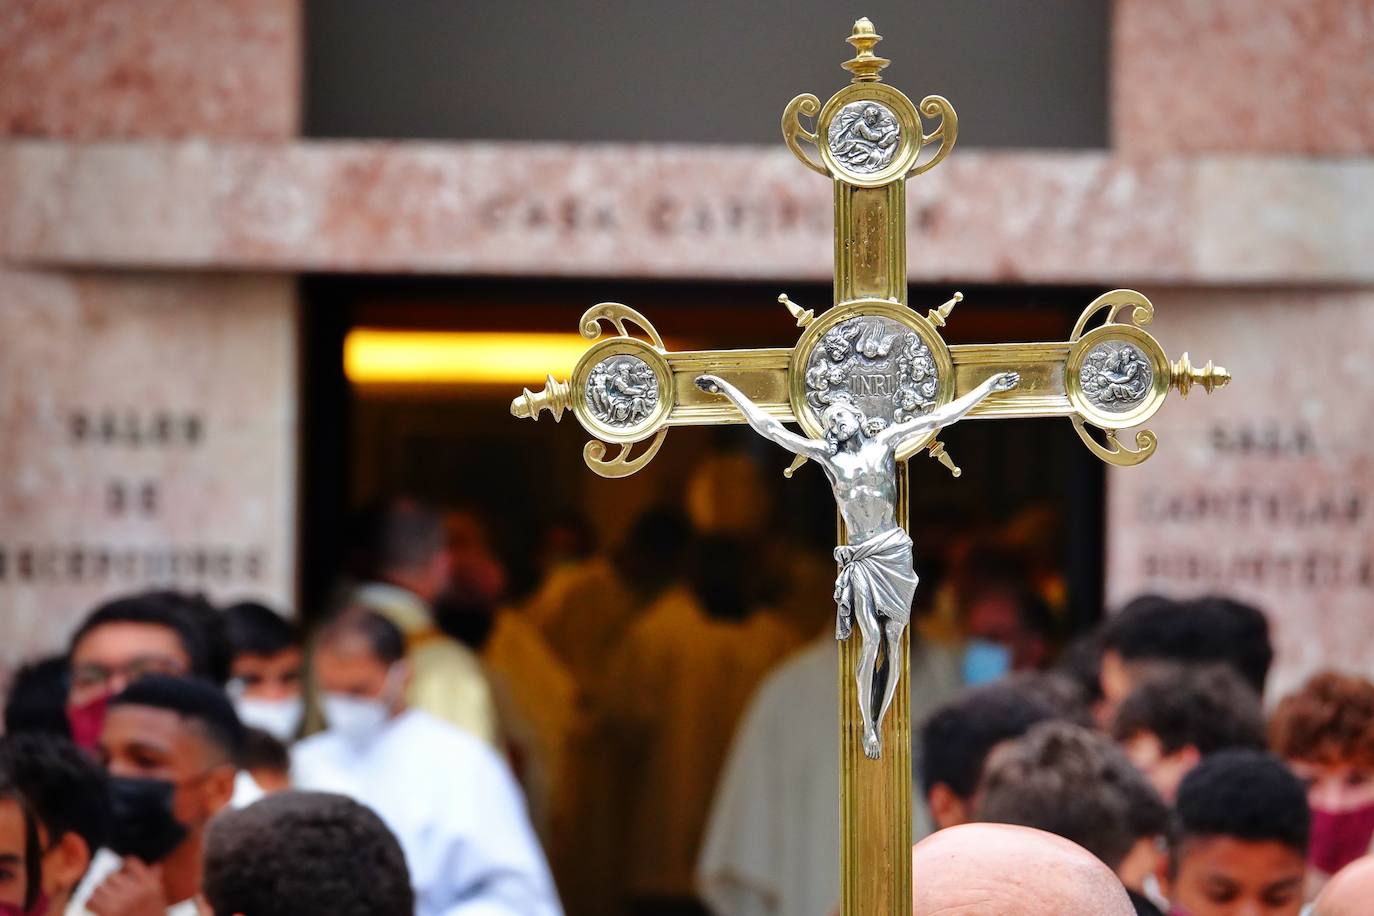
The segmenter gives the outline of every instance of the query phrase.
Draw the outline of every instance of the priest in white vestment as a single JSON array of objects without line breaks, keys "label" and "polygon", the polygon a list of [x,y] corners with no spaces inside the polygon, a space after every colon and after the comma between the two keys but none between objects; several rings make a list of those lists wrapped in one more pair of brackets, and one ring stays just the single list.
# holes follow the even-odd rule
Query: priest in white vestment
[{"label": "priest in white vestment", "polygon": [[329,730],[300,742],[294,751],[292,776],[297,787],[348,795],[373,809],[396,835],[404,851],[416,893],[416,916],[561,916],[561,906],[517,784],[500,757],[483,741],[422,711],[406,708],[407,671],[403,636],[384,617],[360,608],[351,608],[326,627],[317,647],[314,669]]},{"label": "priest in white vestment", "polygon": [[[698,893],[716,916],[826,916],[834,911],[840,895],[838,698],[837,689],[838,654],[834,636],[828,633],[774,671],[758,689],[738,729],[715,796],[696,873]],[[959,666],[952,652],[920,640],[913,632],[910,682],[912,721],[917,724],[960,687]],[[913,841],[932,831],[922,792],[913,791]]]}]

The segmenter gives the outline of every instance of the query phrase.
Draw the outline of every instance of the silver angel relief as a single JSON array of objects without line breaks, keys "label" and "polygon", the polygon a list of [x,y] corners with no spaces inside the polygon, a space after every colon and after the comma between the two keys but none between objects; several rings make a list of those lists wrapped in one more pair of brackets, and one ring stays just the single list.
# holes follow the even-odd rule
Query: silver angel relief
[{"label": "silver angel relief", "polygon": [[1090,401],[1099,408],[1112,412],[1123,412],[1131,409],[1144,400],[1152,385],[1153,372],[1149,361],[1137,347],[1130,343],[1106,341],[1093,348],[1086,356],[1079,376],[1083,391]]},{"label": "silver angel relief", "polygon": [[613,427],[624,428],[632,427],[648,418],[658,404],[659,394],[658,381],[652,368],[644,360],[632,355],[622,354],[609,357],[596,364],[590,372],[586,386],[586,398],[592,414],[599,421]]},{"label": "silver angel relief", "polygon": [[819,413],[838,398],[847,399],[863,410],[875,432],[892,423],[902,423],[922,415],[933,407],[938,391],[939,378],[931,351],[918,335],[893,319],[884,317],[858,317],[842,322],[825,334],[810,356],[806,371],[807,403]]},{"label": "silver angel relief", "polygon": [[872,101],[857,101],[844,106],[830,123],[827,139],[830,151],[835,160],[853,172],[863,174],[881,171],[892,162],[899,144],[901,129],[895,116],[885,105]]}]

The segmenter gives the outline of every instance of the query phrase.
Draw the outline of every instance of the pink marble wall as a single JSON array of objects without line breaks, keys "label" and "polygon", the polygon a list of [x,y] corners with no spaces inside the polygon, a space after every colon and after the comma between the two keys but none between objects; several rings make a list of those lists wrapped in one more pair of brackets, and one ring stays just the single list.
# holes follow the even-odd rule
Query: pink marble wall
[{"label": "pink marble wall", "polygon": [[0,136],[55,137],[75,140],[199,136],[282,139],[296,135],[300,116],[301,17],[298,0],[10,0],[0,16]]},{"label": "pink marble wall", "polygon": [[1185,403],[1175,393],[1148,425],[1160,436],[1157,454],[1137,468],[1111,470],[1108,483],[1108,589],[1114,604],[1146,589],[1186,594],[1223,590],[1257,602],[1270,613],[1278,654],[1270,695],[1282,695],[1315,670],[1334,666],[1368,675],[1374,668],[1374,457],[1368,426],[1374,415],[1374,387],[1368,382],[1374,338],[1374,290],[1179,290],[1154,296],[1158,317],[1152,329],[1173,358],[1186,346],[1197,365],[1211,358],[1233,370],[1233,385],[1208,397],[1196,389]]},{"label": "pink marble wall", "polygon": [[193,588],[221,598],[254,594],[288,608],[294,599],[297,404],[295,289],[290,277],[17,272],[0,270],[0,520],[0,685],[5,667],[32,654],[59,649],[75,621],[96,601],[108,595],[159,585]]},{"label": "pink marble wall", "polygon": [[[800,166],[785,149],[478,143],[300,143],[287,146],[222,143],[67,144],[25,141],[0,152],[0,252],[15,260],[49,265],[709,278],[822,279],[831,275],[833,255],[830,183]],[[908,194],[910,267],[913,280],[1120,284],[1272,282],[1369,282],[1374,278],[1374,161],[1311,162],[1230,157],[1145,159],[1089,154],[963,152],[911,183]]]},{"label": "pink marble wall", "polygon": [[1367,0],[1116,0],[1112,36],[1112,109],[1114,146],[1127,154],[1242,152],[1334,155],[1368,155],[1374,152],[1374,5]]}]

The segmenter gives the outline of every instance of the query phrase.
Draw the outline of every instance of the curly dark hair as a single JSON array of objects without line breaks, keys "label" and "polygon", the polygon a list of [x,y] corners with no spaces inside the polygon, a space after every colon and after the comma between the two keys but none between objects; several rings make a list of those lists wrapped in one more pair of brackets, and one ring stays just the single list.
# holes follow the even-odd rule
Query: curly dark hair
[{"label": "curly dark hair", "polygon": [[1203,756],[1232,746],[1262,750],[1266,747],[1263,716],[1260,699],[1246,682],[1228,666],[1218,664],[1204,667],[1168,666],[1149,672],[1121,705],[1112,724],[1112,732],[1117,741],[1126,741],[1144,732],[1158,737],[1163,753],[1172,754],[1188,746],[1196,747]]},{"label": "curly dark hair", "polygon": [[414,896],[404,855],[397,839],[372,810],[340,795],[291,791],[274,794],[246,808],[221,814],[212,822],[207,841],[203,890],[214,913],[247,916],[397,916],[414,912]]},{"label": "curly dark hair", "polygon": [[1364,767],[1374,767],[1374,683],[1357,676],[1326,672],[1315,675],[1297,692],[1286,697],[1277,705],[1269,724],[1270,747],[1283,758],[1320,763],[1351,763]]},{"label": "curly dark hair", "polygon": [[1175,806],[1175,828],[1171,848],[1171,868],[1175,869],[1189,839],[1196,837],[1229,837],[1249,842],[1275,841],[1305,856],[1309,840],[1310,817],[1305,789],[1298,779],[1279,758],[1266,752],[1237,749],[1218,752],[1207,757],[1185,776],[1180,786]]}]

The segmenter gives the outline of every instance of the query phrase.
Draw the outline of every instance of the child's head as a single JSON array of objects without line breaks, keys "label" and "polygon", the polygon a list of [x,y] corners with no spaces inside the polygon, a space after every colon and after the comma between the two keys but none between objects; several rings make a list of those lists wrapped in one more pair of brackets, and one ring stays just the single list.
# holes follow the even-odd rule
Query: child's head
[{"label": "child's head", "polygon": [[1332,874],[1367,851],[1374,832],[1374,684],[1364,678],[1324,672],[1313,677],[1297,692],[1285,698],[1276,709],[1269,726],[1270,745],[1307,785],[1308,800],[1313,816],[1310,856],[1312,864],[1324,874]]},{"label": "child's head", "polygon": [[36,825],[18,789],[6,773],[0,772],[0,914],[18,916],[28,913],[37,903],[41,887],[41,852]]},{"label": "child's head", "polygon": [[1147,777],[1166,801],[1173,801],[1183,776],[1206,755],[1229,748],[1265,749],[1266,744],[1260,700],[1251,687],[1228,666],[1165,665],[1145,675],[1117,710],[1111,731],[1132,761]]},{"label": "child's head", "polygon": [[300,729],[305,707],[302,688],[303,650],[300,634],[293,624],[272,610],[260,604],[245,602],[228,607],[223,611],[226,637],[230,654],[230,679],[229,691],[240,719],[245,725],[264,730],[280,741],[289,742],[295,739]]},{"label": "child's head", "polygon": [[1243,912],[1257,916],[1296,916],[1302,909],[1309,822],[1306,794],[1301,783],[1277,756],[1251,750],[1227,750],[1206,757],[1182,780],[1177,797],[1175,833],[1171,845],[1168,873],[1160,877],[1175,910],[1193,916],[1218,916]]},{"label": "child's head", "polygon": [[105,773],[95,760],[68,740],[50,735],[16,734],[0,739],[0,771],[8,772],[28,804],[36,824],[43,854],[41,859],[42,889],[49,913],[61,913],[86,872],[95,853],[107,844],[111,818],[109,789]]}]

